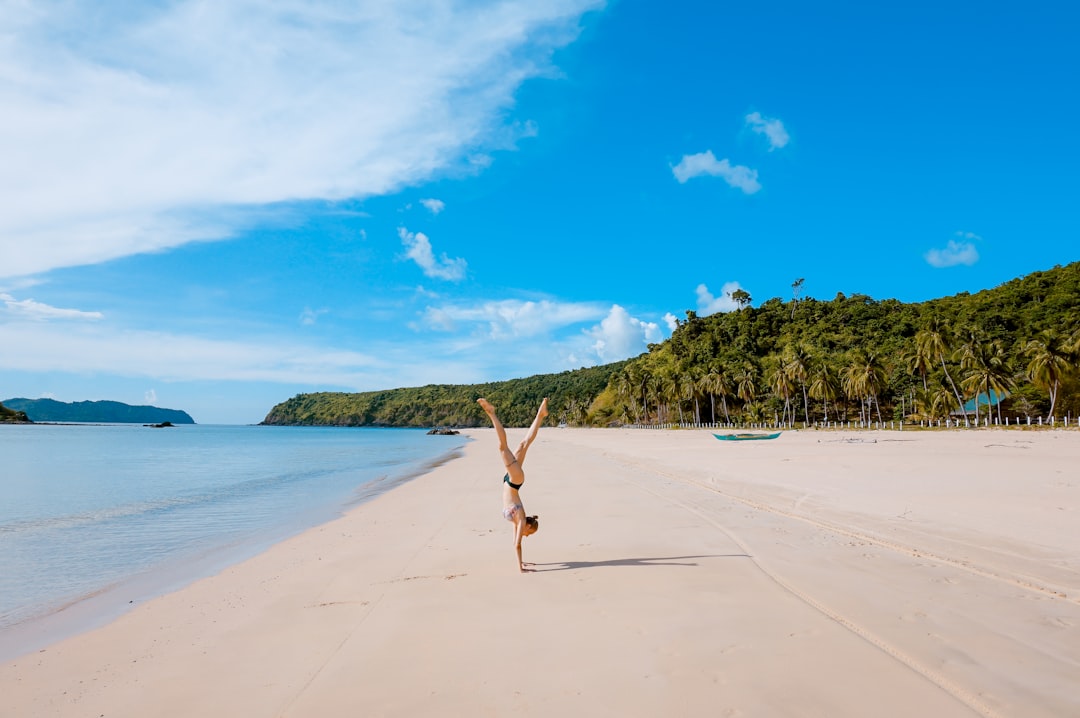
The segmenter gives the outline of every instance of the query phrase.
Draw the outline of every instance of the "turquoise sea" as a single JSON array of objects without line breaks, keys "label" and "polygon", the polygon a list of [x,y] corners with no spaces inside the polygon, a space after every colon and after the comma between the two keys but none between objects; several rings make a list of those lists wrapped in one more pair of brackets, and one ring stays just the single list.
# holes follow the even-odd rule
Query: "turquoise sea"
[{"label": "turquoise sea", "polygon": [[112,618],[132,603],[178,587],[252,555],[282,539],[337,516],[342,510],[453,457],[467,440],[460,436],[429,436],[424,430],[400,429],[183,425],[164,429],[130,425],[0,425],[0,661],[34,648],[29,643],[46,641]]}]

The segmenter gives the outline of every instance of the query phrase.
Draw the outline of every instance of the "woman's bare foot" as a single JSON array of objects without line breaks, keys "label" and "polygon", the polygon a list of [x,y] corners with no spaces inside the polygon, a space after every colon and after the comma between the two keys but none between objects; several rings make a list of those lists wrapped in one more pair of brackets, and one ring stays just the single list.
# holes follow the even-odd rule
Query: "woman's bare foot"
[{"label": "woman's bare foot", "polygon": [[545,397],[542,402],[539,410],[538,414],[542,419],[548,417],[548,398]]},{"label": "woman's bare foot", "polygon": [[495,413],[495,409],[491,403],[484,398],[478,398],[477,402],[486,413],[490,415]]}]

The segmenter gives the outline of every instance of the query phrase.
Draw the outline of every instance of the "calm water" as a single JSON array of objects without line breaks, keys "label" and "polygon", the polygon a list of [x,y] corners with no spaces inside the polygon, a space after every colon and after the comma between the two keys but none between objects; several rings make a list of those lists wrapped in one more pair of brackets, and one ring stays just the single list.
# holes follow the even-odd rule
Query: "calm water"
[{"label": "calm water", "polygon": [[0,641],[4,632],[118,586],[137,581],[149,592],[165,590],[253,554],[274,542],[334,517],[344,508],[451,457],[465,442],[464,437],[428,436],[423,430],[232,426],[184,426],[162,429],[126,425],[0,426]]}]

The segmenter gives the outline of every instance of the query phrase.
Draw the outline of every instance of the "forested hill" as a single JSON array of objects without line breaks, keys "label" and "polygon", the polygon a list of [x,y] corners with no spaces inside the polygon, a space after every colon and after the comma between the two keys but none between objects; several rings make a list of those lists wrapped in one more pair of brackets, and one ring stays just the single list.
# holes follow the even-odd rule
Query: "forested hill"
[{"label": "forested hill", "polygon": [[10,409],[24,412],[32,421],[39,422],[127,423],[150,423],[195,424],[193,418],[184,411],[147,406],[135,406],[113,401],[87,401],[67,403],[49,399],[37,399],[13,398],[2,402]]},{"label": "forested hill", "polygon": [[20,411],[15,411],[6,407],[0,402],[0,424],[7,423],[31,423],[25,413]]},{"label": "forested hill", "polygon": [[[840,294],[830,300],[772,298],[754,308],[748,295],[739,296],[744,306],[736,311],[700,318],[691,310],[669,338],[635,359],[594,368],[482,385],[440,385],[357,394],[329,393],[299,395],[273,408],[263,423],[363,426],[483,426],[487,421],[474,402],[481,395],[493,401],[509,426],[527,426],[541,397],[551,397],[552,421],[579,424],[706,422],[811,424],[831,420],[943,420],[975,410],[975,396],[1008,396],[995,410],[1017,418],[1080,415],[1080,266],[1079,262],[1017,278],[992,289],[916,303]],[[984,421],[986,407],[978,407]]]},{"label": "forested hill", "polygon": [[988,290],[916,303],[840,294],[831,300],[773,298],[756,307],[746,306],[730,313],[699,317],[689,311],[670,339],[627,365],[593,407],[594,421],[668,422],[718,419],[736,422],[812,423],[831,420],[941,420],[977,411],[986,419],[986,402],[975,404],[975,397],[1008,396],[993,412],[1016,418],[1077,416],[1080,406],[1080,268],[1080,262],[1020,277]]},{"label": "forested hill", "polygon": [[262,423],[269,425],[377,426],[420,427],[444,426],[472,427],[489,425],[487,418],[475,402],[478,397],[487,397],[498,409],[500,418],[506,426],[529,426],[542,399],[547,396],[552,409],[550,421],[586,422],[588,408],[594,399],[607,385],[611,376],[625,367],[625,361],[607,365],[507,381],[472,385],[436,385],[359,393],[322,393],[300,394],[274,407]]}]

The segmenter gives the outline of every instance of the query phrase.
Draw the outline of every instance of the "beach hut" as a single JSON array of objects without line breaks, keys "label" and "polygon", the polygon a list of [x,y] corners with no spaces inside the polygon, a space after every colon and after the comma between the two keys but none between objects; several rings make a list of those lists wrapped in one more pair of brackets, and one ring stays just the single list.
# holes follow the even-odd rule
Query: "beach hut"
[{"label": "beach hut", "polygon": [[999,393],[992,389],[990,392],[983,392],[965,402],[963,411],[955,410],[951,412],[951,416],[955,417],[972,416],[977,413],[981,416],[990,416],[992,410],[1004,401],[1008,396],[1007,392]]}]

